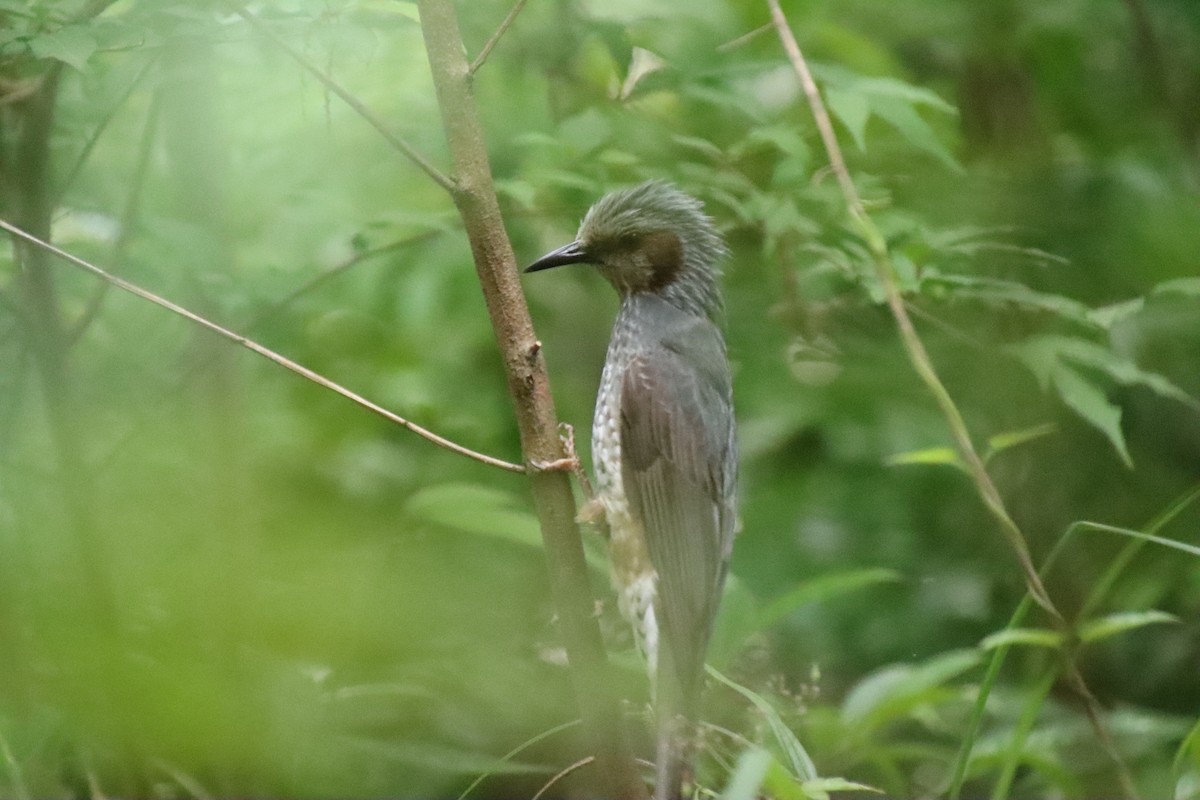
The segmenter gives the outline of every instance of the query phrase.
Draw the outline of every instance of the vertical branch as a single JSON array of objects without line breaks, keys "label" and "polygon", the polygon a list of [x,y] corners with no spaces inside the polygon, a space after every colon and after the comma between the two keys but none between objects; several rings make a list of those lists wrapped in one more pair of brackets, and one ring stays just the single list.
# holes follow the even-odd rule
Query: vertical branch
[{"label": "vertical branch", "polygon": [[482,130],[470,91],[469,71],[453,0],[418,0],[422,31],[455,172],[453,197],[465,226],[496,338],[502,352],[510,396],[514,406],[547,556],[551,582],[581,715],[591,739],[603,796],[614,798],[646,798],[646,791],[624,736],[620,708],[611,691],[606,658],[597,622],[580,537],[574,520],[575,504],[567,472],[536,467],[562,458],[564,454],[545,367],[519,281],[513,252],[501,219]]},{"label": "vertical branch", "polygon": [[[85,458],[81,428],[78,421],[68,366],[69,343],[49,256],[44,250],[15,240],[14,249],[19,269],[19,284],[26,340],[40,381],[63,499],[65,514],[75,540],[79,572],[95,614],[95,623],[108,629],[115,624],[114,600],[104,572],[98,544],[95,540],[92,480]],[[22,227],[44,240],[49,240],[54,203],[51,194],[50,143],[63,64],[55,61],[41,77],[40,84],[23,109],[12,174],[11,204]]]}]

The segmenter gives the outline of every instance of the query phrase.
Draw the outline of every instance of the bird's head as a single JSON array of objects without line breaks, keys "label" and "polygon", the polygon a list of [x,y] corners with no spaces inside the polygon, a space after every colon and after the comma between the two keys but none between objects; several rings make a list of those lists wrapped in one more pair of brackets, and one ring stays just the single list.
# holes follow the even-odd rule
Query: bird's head
[{"label": "bird's head", "polygon": [[623,297],[641,293],[654,293],[709,315],[719,312],[720,299],[716,284],[719,273],[718,263],[726,252],[724,243],[699,201],[665,182],[652,181],[607,194],[591,207],[582,221],[575,241],[545,255],[526,268],[527,273],[567,264],[592,263]]}]

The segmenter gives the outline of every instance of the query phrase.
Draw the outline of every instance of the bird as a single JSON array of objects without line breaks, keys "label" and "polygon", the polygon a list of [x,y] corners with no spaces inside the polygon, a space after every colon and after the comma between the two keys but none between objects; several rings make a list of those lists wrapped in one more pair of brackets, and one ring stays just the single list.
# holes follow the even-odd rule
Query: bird
[{"label": "bird", "polygon": [[692,766],[706,652],[728,570],[736,526],[737,455],[731,373],[723,331],[723,297],[719,283],[727,246],[700,201],[665,181],[651,181],[605,194],[584,215],[575,240],[541,257],[526,268],[527,273],[572,264],[592,264],[617,291],[620,301],[600,380],[592,428],[592,455],[597,495],[580,514],[602,510],[608,526],[612,577],[621,613],[633,626],[635,643],[647,661],[656,729],[655,800],[677,800]]}]

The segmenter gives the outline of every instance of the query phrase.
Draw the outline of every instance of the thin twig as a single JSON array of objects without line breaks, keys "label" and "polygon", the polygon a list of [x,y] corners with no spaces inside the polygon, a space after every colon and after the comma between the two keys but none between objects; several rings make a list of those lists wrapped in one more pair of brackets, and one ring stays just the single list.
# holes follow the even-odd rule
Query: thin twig
[{"label": "thin twig", "polygon": [[594,756],[588,756],[573,763],[565,768],[555,775],[532,796],[531,800],[539,800],[553,785],[566,776],[591,763],[595,760]]},{"label": "thin twig", "polygon": [[[791,63],[800,80],[830,161],[849,209],[869,249],[890,310],[895,320],[911,364],[937,402],[950,428],[956,447],[968,470],[985,505],[1000,526],[1022,568],[1030,597],[1046,611],[1055,627],[1070,638],[1071,627],[1051,599],[1033,562],[1023,533],[1008,512],[1003,500],[973,444],[965,422],[957,406],[942,382],[909,316],[897,283],[885,240],[866,212],[847,168],[829,116],[810,71],[777,0],[767,0],[775,27]],[[1074,661],[1068,658],[1065,663],[1066,680],[1083,701],[1087,717],[1102,746],[1113,763],[1124,795],[1131,798],[1139,797],[1132,777],[1102,719],[1100,707]]]},{"label": "thin twig", "polygon": [[110,123],[140,85],[158,60],[156,56],[147,61],[138,72],[117,101],[111,105],[90,136],[71,167],[55,195],[53,202],[55,206],[60,205],[64,196],[87,162],[92,152]]},{"label": "thin twig", "polygon": [[468,71],[469,76],[474,76],[478,69],[483,65],[493,49],[526,4],[528,0],[518,0],[494,33],[487,41],[478,55],[470,65]]},{"label": "thin twig", "polygon": [[177,304],[112,274],[72,254],[46,242],[1,219],[0,228],[99,277],[120,289],[164,308],[208,330],[236,343],[305,378],[350,400],[372,412],[444,448],[491,466],[518,473],[526,473],[526,467],[471,450],[391,412],[344,387],[248,338],[223,327]]},{"label": "thin twig", "polygon": [[762,34],[773,28],[773,23],[769,22],[720,45],[715,48],[717,52],[723,53],[731,51],[740,47]]},{"label": "thin twig", "polygon": [[272,41],[332,92],[338,96],[435,182],[453,196],[457,190],[455,182],[431,163],[405,140],[391,131],[384,122],[361,101],[338,83],[254,16],[246,12],[244,8],[238,7],[233,10],[256,30]]},{"label": "thin twig", "polygon": [[[113,245],[110,259],[113,264],[122,262],[132,234],[149,165],[152,147],[157,130],[161,94],[156,92],[145,119],[139,144],[138,157],[133,173],[129,181],[130,189],[121,218],[116,240]],[[67,347],[74,346],[98,316],[111,284],[107,282],[101,282],[89,300],[85,309],[66,334]]]},{"label": "thin twig", "polygon": [[959,410],[938,376],[924,345],[914,328],[895,280],[885,240],[868,215],[847,168],[829,116],[810,71],[777,0],[767,0],[775,26],[793,67],[801,82],[833,170],[840,186],[849,210],[865,240],[912,366],[933,395],[947,421],[958,450],[987,508],[999,523],[1018,559],[1034,600],[1061,626],[1066,626],[1065,620],[1048,595],[1033,563],[1023,535],[1008,513],[972,442],[969,432]]},{"label": "thin twig", "polygon": [[419,233],[359,252],[311,278],[255,316],[248,324],[248,329],[255,329],[266,320],[275,315],[304,295],[312,291],[331,279],[349,270],[365,261],[400,248],[419,243],[438,235],[442,232],[436,229]]}]

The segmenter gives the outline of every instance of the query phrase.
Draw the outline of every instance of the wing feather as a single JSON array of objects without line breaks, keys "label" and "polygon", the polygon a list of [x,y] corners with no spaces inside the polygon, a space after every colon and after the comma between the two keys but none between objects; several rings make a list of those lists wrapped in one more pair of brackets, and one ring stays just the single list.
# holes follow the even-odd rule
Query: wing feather
[{"label": "wing feather", "polygon": [[715,325],[703,318],[671,318],[629,361],[622,380],[620,429],[623,486],[633,514],[642,522],[648,552],[659,579],[656,610],[677,679],[687,695],[699,679],[728,564],[734,529],[734,487],[736,466],[730,376],[722,337]]}]

